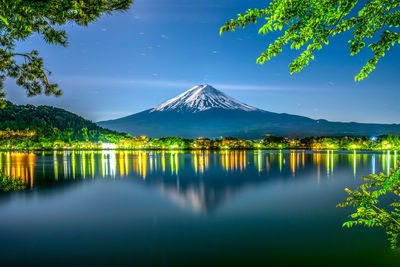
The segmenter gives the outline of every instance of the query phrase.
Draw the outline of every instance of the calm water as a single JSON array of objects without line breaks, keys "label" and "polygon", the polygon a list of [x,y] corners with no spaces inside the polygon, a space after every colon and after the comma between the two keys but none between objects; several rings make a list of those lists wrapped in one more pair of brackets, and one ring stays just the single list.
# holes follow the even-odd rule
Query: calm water
[{"label": "calm water", "polygon": [[346,195],[344,187],[354,188],[362,182],[361,175],[381,172],[396,167],[397,155],[388,153],[275,151],[189,152],[140,152],[88,151],[29,154],[17,153],[0,153],[0,169],[13,176],[21,176],[31,189],[25,191],[0,195],[0,257],[3,266],[18,265],[110,265],[114,264],[139,266],[154,265],[170,266],[211,265],[301,265],[308,264],[347,266],[368,263],[375,266],[400,266],[400,251],[391,251],[383,231],[362,228],[348,229],[340,228],[350,210],[334,208]]}]

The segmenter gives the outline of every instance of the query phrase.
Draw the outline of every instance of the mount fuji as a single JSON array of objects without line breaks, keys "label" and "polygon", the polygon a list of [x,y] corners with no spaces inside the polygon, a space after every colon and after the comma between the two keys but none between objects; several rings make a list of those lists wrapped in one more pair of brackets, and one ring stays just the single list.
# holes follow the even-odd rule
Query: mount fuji
[{"label": "mount fuji", "polygon": [[219,91],[209,85],[200,85],[192,88],[180,95],[167,101],[152,109],[151,112],[160,111],[188,112],[195,113],[213,109],[237,110],[250,111],[257,111],[258,109],[247,105],[234,99]]},{"label": "mount fuji", "polygon": [[314,136],[375,136],[383,134],[400,134],[400,124],[377,124],[332,122],[325,120],[316,120],[305,117],[283,113],[273,113],[250,106],[232,98],[220,91],[209,85],[198,85],[179,95],[151,109],[125,117],[113,120],[98,122],[100,126],[114,130],[130,133],[135,136],[144,135],[151,137],[161,137],[174,136],[188,138],[206,137],[213,138],[224,136],[232,136],[242,138],[259,138],[268,135],[295,137]]}]

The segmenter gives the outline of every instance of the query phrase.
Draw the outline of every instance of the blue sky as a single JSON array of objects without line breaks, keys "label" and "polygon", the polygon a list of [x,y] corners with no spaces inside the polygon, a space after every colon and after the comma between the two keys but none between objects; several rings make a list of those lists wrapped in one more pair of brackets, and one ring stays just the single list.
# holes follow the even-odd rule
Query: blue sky
[{"label": "blue sky", "polygon": [[45,61],[45,66],[53,72],[51,80],[57,81],[65,94],[60,98],[41,96],[28,98],[22,88],[18,88],[12,80],[6,82],[7,99],[19,104],[51,105],[67,109],[94,121],[117,118],[145,110],[161,103],[198,84],[208,83],[231,96],[250,105],[273,112],[297,114],[317,119],[321,118],[336,121],[400,123],[400,88],[399,48],[391,49],[378,65],[376,70],[364,81],[354,83],[354,77],[372,54],[368,49],[355,56],[350,56],[347,42],[349,35],[333,38],[328,46],[316,54],[316,59],[300,73],[289,75],[288,65],[300,51],[287,50],[277,57],[261,66],[256,63],[257,57],[280,33],[263,36],[257,34],[259,26],[250,26],[245,30],[219,36],[219,29],[225,21],[250,8],[263,8],[268,1],[262,0],[136,0],[128,12],[106,16],[85,28],[74,25],[68,25],[69,44],[67,48],[47,44],[39,37],[35,36],[18,45],[18,50],[25,52],[37,48]]}]

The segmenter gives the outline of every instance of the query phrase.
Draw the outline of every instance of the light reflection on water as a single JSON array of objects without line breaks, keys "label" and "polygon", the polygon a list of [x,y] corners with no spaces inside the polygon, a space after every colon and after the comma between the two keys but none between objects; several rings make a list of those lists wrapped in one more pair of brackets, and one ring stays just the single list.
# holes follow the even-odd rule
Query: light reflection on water
[{"label": "light reflection on water", "polygon": [[[218,265],[308,266],[316,260],[321,267],[330,262],[336,266],[359,265],[362,261],[365,265],[384,266],[383,261],[388,262],[387,266],[398,266],[399,256],[388,256],[388,244],[384,233],[363,229],[342,229],[341,226],[349,214],[349,210],[335,208],[347,195],[343,189],[356,187],[362,183],[361,175],[384,172],[397,167],[397,152],[279,151],[109,151],[65,151],[38,153],[22,153],[0,152],[0,170],[14,177],[21,177],[30,189],[26,191],[2,195],[0,202],[0,247],[4,267],[14,264],[53,265],[91,265],[96,258],[99,265],[166,266],[210,265],[211,261]],[[24,257],[14,251],[23,251]]]},{"label": "light reflection on water", "polygon": [[[248,168],[255,168],[259,174],[269,173],[272,166],[279,166],[279,173],[288,167],[294,177],[297,171],[306,166],[306,157],[311,157],[311,164],[316,167],[318,182],[321,178],[321,173],[325,172],[328,177],[334,173],[336,161],[345,154],[352,167],[354,177],[357,177],[357,165],[361,163],[366,164],[369,160],[372,174],[377,172],[377,162],[381,163],[380,170],[389,173],[391,168],[397,168],[398,162],[397,151],[392,152],[362,153],[356,151],[350,152],[340,152],[328,151],[320,152],[298,151],[294,150],[288,151],[255,151],[250,153],[244,150],[236,151],[193,151],[189,152],[177,151],[58,151],[51,152],[52,158],[52,166],[55,180],[66,179],[104,177],[121,178],[132,175],[138,176],[145,180],[148,175],[154,173],[174,175],[178,176],[182,168],[187,168],[182,159],[190,152],[191,169],[194,175],[202,175],[209,169],[211,159],[214,168],[219,168],[227,174],[234,172],[243,172]],[[33,154],[35,153],[0,152],[0,169],[13,177],[21,177],[25,184],[32,188],[35,184],[35,172],[39,171],[46,172],[45,163],[42,157],[50,155],[47,153]],[[218,154],[221,158],[209,157]]]}]

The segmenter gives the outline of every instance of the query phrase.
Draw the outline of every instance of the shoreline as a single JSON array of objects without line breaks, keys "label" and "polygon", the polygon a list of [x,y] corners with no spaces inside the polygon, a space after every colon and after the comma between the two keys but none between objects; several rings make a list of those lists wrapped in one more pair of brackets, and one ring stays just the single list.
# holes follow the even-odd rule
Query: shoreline
[{"label": "shoreline", "polygon": [[254,148],[221,149],[194,149],[190,148],[184,149],[133,149],[129,148],[127,149],[121,148],[109,149],[93,148],[87,149],[83,148],[79,149],[75,149],[0,149],[0,152],[35,153],[33,152],[65,152],[88,151],[128,151],[151,152],[174,152],[181,151],[179,152],[202,151],[222,152],[229,151],[278,151],[292,151],[317,152],[383,152],[396,152],[399,150],[393,149],[350,149],[323,149],[319,150],[304,148],[287,148],[283,149],[279,148],[262,148],[258,149]]}]

